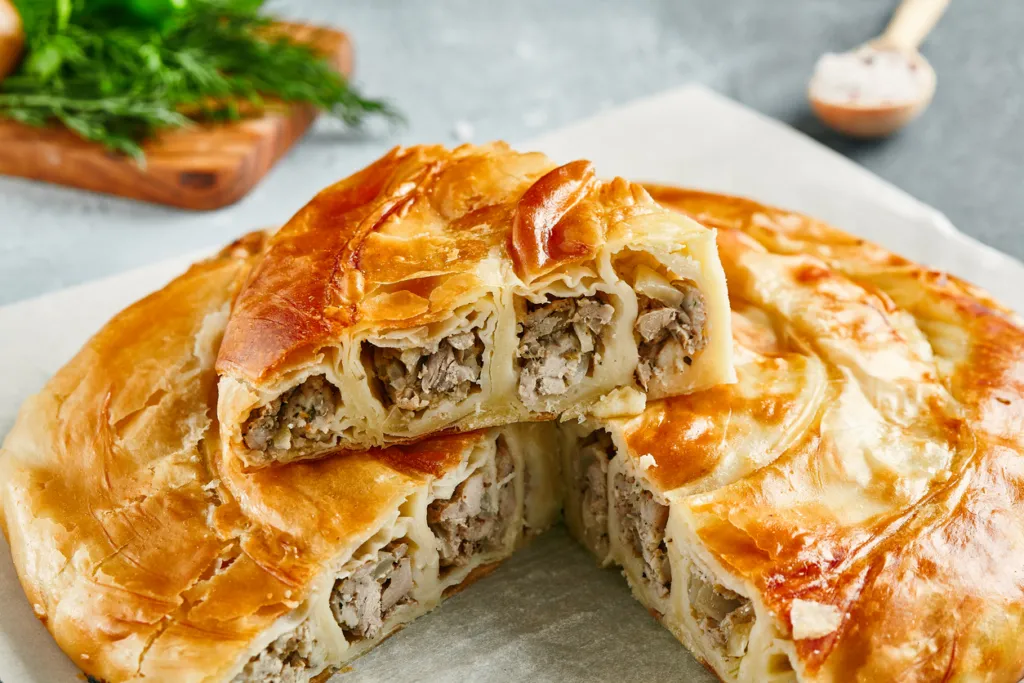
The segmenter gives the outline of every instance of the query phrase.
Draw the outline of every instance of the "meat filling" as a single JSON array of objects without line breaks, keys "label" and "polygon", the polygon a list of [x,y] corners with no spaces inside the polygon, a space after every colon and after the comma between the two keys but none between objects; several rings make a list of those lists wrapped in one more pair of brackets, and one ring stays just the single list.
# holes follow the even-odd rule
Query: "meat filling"
[{"label": "meat filling", "polygon": [[299,449],[313,445],[332,444],[336,436],[331,430],[337,408],[340,403],[340,392],[322,374],[308,378],[302,383],[256,411],[249,418],[243,428],[243,440],[251,450],[266,451],[272,447],[280,450]]},{"label": "meat filling", "polygon": [[682,299],[678,306],[670,306],[658,300],[639,294],[639,311],[634,327],[639,343],[638,349],[639,360],[636,372],[637,381],[646,390],[652,378],[670,369],[681,350],[684,364],[692,364],[692,356],[706,346],[706,301],[698,289],[690,285],[681,285]]},{"label": "meat filling", "polygon": [[330,600],[331,608],[335,618],[349,641],[365,638],[373,638],[379,633],[385,620],[396,607],[411,601],[410,594],[413,587],[411,562],[407,555],[408,547],[405,543],[393,542],[381,550],[376,558],[368,561],[356,569],[350,576],[335,583]]},{"label": "meat filling", "polygon": [[526,316],[522,323],[522,331],[518,351],[521,362],[521,372],[518,390],[520,399],[527,404],[532,404],[546,397],[561,395],[591,372],[593,363],[600,360],[602,333],[612,320],[614,308],[595,297],[583,297],[577,299],[565,298],[538,305],[528,303]]},{"label": "meat filling", "polygon": [[234,677],[231,683],[307,683],[310,675],[322,668],[324,664],[323,657],[317,651],[309,622],[303,622],[298,628],[279,637],[260,653],[250,659],[241,673]]},{"label": "meat filling", "polygon": [[579,454],[577,462],[577,482],[581,499],[581,517],[584,536],[589,547],[600,557],[606,557],[609,549],[608,530],[608,500],[607,479],[608,463],[614,455],[610,434],[602,429],[593,432],[580,443]]},{"label": "meat filling", "polygon": [[466,565],[475,554],[501,549],[510,523],[515,514],[514,461],[503,439],[498,438],[495,458],[496,476],[483,469],[477,471],[456,487],[450,499],[433,501],[428,508],[428,522],[437,539],[441,569]]},{"label": "meat filling", "polygon": [[750,600],[712,581],[695,571],[690,577],[688,585],[688,593],[693,615],[703,632],[730,657],[741,657],[746,653],[750,635],[755,619],[755,614]]},{"label": "meat filling", "polygon": [[658,503],[650,492],[637,483],[635,479],[622,473],[617,473],[614,482],[615,509],[620,523],[621,540],[627,547],[631,547],[642,560],[644,565],[644,576],[654,588],[660,597],[666,597],[671,587],[671,569],[665,539],[665,531],[668,519],[669,507]]},{"label": "meat filling", "polygon": [[467,398],[474,386],[479,386],[482,369],[483,344],[475,330],[452,335],[441,340],[435,348],[423,348],[401,349],[373,347],[373,363],[375,372],[383,387],[387,404],[409,411],[420,411],[442,400],[457,402]]}]

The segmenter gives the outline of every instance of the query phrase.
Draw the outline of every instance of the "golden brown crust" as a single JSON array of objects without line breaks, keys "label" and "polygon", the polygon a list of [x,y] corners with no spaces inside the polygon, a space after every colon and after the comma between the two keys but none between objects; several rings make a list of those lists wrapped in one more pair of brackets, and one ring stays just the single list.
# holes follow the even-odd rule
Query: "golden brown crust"
[{"label": "golden brown crust", "polygon": [[218,372],[256,382],[338,340],[344,330],[359,321],[386,329],[413,327],[448,317],[455,302],[481,284],[476,267],[497,248],[500,260],[510,262],[525,283],[560,266],[593,257],[607,237],[605,226],[624,220],[629,214],[655,210],[643,189],[619,179],[607,182],[597,181],[591,163],[579,160],[556,168],[543,154],[519,154],[501,142],[481,147],[464,146],[451,150],[436,145],[395,149],[367,168],[321,192],[272,238],[267,254],[243,289],[231,318],[218,359]]},{"label": "golden brown crust", "polygon": [[274,620],[300,606],[313,580],[328,562],[373,532],[401,499],[428,478],[450,469],[480,433],[443,438],[412,448],[401,457],[390,448],[244,475],[238,461],[225,457],[217,442],[215,356],[231,301],[263,247],[264,235],[253,233],[113,318],[23,409],[0,454],[0,490],[4,528],[23,587],[37,614],[75,664],[90,674],[106,680],[221,681]]},{"label": "golden brown crust", "polygon": [[1024,330],[1017,316],[971,284],[916,264],[812,219],[737,198],[671,188],[649,187],[655,199],[719,229],[719,245],[733,303],[739,384],[696,396],[671,399],[654,405],[626,431],[633,456],[651,452],[657,463],[647,474],[659,488],[678,491],[685,518],[716,564],[753,590],[789,632],[792,601],[799,599],[835,606],[842,618],[838,629],[823,637],[794,641],[802,681],[877,681],[935,681],[964,680],[1017,682],[1024,672],[1024,486]]},{"label": "golden brown crust", "polygon": [[603,235],[596,231],[593,223],[578,220],[574,213],[577,207],[592,190],[596,182],[594,170],[590,162],[578,160],[552,170],[526,190],[518,201],[512,220],[510,253],[518,275],[526,281],[552,268],[560,262],[590,257],[596,252],[595,247]]},{"label": "golden brown crust", "polygon": [[[338,339],[344,329],[367,316],[402,326],[418,325],[447,315],[452,300],[477,281],[461,282],[495,246],[503,249],[517,215],[520,197],[524,200],[518,236],[523,238],[523,229],[542,231],[545,247],[553,237],[552,212],[556,212],[560,188],[574,179],[546,178],[546,191],[535,191],[527,197],[527,190],[554,166],[542,154],[519,155],[500,143],[481,148],[466,146],[450,151],[441,146],[397,148],[364,170],[322,191],[275,236],[267,255],[243,291],[231,319],[218,360],[218,372],[258,381],[277,369]],[[404,283],[412,299],[431,302],[427,310],[404,311],[401,297],[390,296],[389,306],[363,307],[366,294],[394,283]],[[396,239],[380,229],[391,219],[401,217],[419,233],[417,239]],[[550,264],[558,255],[542,259]],[[579,187],[572,196],[579,199]]]}]

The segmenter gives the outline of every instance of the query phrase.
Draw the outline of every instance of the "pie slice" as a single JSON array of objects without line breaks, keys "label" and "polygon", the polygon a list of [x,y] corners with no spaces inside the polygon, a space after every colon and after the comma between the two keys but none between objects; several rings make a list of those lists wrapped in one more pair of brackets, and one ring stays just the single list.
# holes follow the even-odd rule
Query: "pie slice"
[{"label": "pie slice", "polygon": [[600,181],[587,161],[557,166],[542,154],[518,154],[501,143],[484,146],[398,148],[367,168],[321,192],[271,239],[265,255],[240,293],[216,362],[220,379],[218,412],[224,445],[252,468],[320,456],[332,451],[406,442],[430,434],[552,418],[569,411],[578,413],[609,390],[632,385],[653,398],[686,393],[733,380],[726,286],[711,230],[654,203],[644,189],[621,179]]}]

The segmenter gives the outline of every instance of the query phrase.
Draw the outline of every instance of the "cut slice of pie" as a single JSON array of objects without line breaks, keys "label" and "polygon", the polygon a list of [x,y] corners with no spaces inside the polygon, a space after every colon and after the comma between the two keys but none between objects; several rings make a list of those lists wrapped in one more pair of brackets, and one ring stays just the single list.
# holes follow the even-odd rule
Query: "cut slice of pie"
[{"label": "cut slice of pie", "polygon": [[654,203],[643,188],[621,179],[601,181],[587,161],[558,166],[540,153],[520,154],[499,143],[481,147],[396,149],[367,168],[321,192],[274,236],[237,300],[219,354],[219,414],[223,443],[250,467],[321,456],[332,451],[401,443],[442,431],[460,431],[553,417],[588,405],[610,390],[631,385],[654,398],[686,393],[733,380],[726,287],[711,230]]}]

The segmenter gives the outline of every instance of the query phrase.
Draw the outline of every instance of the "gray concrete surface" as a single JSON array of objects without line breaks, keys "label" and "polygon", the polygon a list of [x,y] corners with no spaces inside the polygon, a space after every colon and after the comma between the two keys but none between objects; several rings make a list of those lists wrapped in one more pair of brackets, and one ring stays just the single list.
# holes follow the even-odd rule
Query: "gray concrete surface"
[{"label": "gray concrete surface", "polygon": [[409,117],[409,127],[389,135],[350,134],[324,126],[301,143],[252,194],[233,207],[211,213],[197,214],[0,177],[0,305],[226,241],[243,231],[284,221],[319,188],[349,173],[396,143],[455,142],[454,129],[464,121],[477,141],[498,138],[522,140],[612,106],[677,85],[697,81],[818,138],[943,212],[962,230],[1017,257],[1024,257],[1021,214],[1024,210],[1024,58],[1020,40],[1024,3],[1005,0],[956,0],[923,50],[940,76],[935,102],[924,118],[896,138],[879,143],[853,143],[828,135],[811,118],[804,99],[805,84],[817,55],[826,50],[852,47],[882,30],[896,0],[618,0],[518,0],[510,3],[485,0],[276,0],[270,7],[287,16],[337,25],[351,31],[357,43],[357,81],[368,93],[389,95]]}]

